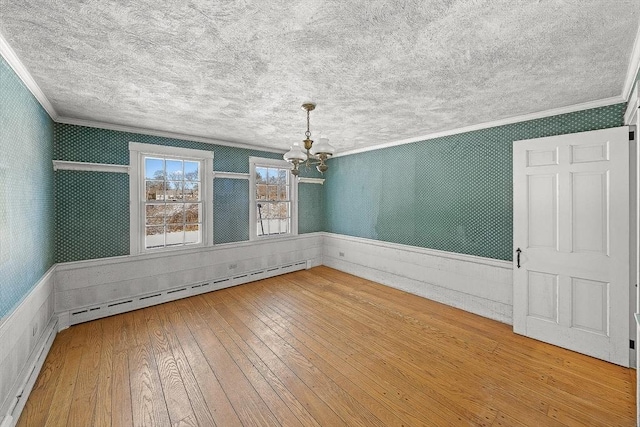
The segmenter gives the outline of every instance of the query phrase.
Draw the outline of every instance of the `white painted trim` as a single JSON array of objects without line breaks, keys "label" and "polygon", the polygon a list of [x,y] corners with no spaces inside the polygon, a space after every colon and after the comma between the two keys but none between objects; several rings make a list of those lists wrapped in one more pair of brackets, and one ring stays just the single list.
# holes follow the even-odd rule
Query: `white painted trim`
[{"label": "white painted trim", "polygon": [[[208,247],[213,246],[213,167],[214,151],[209,151],[134,142],[129,142],[129,170],[130,232],[130,254],[138,254],[152,252],[166,252],[173,253],[182,252],[191,247]],[[152,155],[174,156],[185,159],[191,159],[203,162],[202,175],[200,183],[203,199],[202,241],[198,244],[187,246],[154,249],[149,251],[145,249],[144,237],[144,211],[142,207],[144,203],[143,188],[145,179],[140,175],[144,168],[144,155]]]},{"label": "white painted trim", "polygon": [[[4,325],[15,320],[13,319],[17,316],[30,304],[29,295],[52,279],[55,272],[56,266],[57,264],[52,265],[38,281],[33,288],[11,312],[5,317],[0,319],[0,332],[1,332]],[[3,335],[0,333],[0,339]],[[4,341],[3,344],[7,344]]]},{"label": "white painted trim", "polygon": [[299,183],[312,184],[318,184],[323,185],[325,181],[325,179],[321,178],[299,177],[298,180]]},{"label": "white painted trim", "polygon": [[252,156],[248,158],[250,164],[254,163],[258,163],[261,165],[272,166],[277,167],[281,169],[288,169],[290,170],[294,167],[289,163],[282,159],[275,159]]},{"label": "white painted trim", "polygon": [[249,180],[249,174],[247,173],[236,173],[232,172],[214,171],[214,179],[218,178],[233,179],[240,179]]},{"label": "white painted trim", "polygon": [[149,129],[140,127],[116,124],[105,122],[81,119],[65,117],[58,117],[56,121],[60,123],[95,128],[124,132],[130,133],[147,135],[198,142],[209,144],[262,151],[284,154],[286,150],[245,143],[235,142],[186,134],[175,132]]},{"label": "white painted trim", "polygon": [[338,157],[360,153],[428,140],[490,128],[533,120],[553,116],[564,114],[621,103],[627,101],[620,96],[617,96],[599,100],[587,102],[570,106],[564,107],[513,117],[460,128],[433,133],[401,140],[389,142],[373,146],[351,149],[337,153],[332,157]]},{"label": "white painted trim", "polygon": [[326,237],[366,244],[372,246],[377,246],[383,248],[398,250],[439,257],[445,259],[449,259],[462,261],[509,269],[513,268],[513,263],[509,261],[495,259],[470,255],[432,249],[383,241],[326,232],[321,233]]},{"label": "white painted trim", "polygon": [[638,96],[638,85],[636,85],[631,93],[627,106],[624,117],[624,125],[633,125],[636,123],[635,116],[638,112],[638,108],[640,107],[640,99]]},{"label": "white painted trim", "polygon": [[54,121],[58,120],[58,115],[53,106],[27,69],[18,57],[14,50],[10,46],[2,34],[0,32],[0,54],[6,61],[36,99]]},{"label": "white painted trim", "polygon": [[85,171],[96,172],[129,173],[129,166],[127,165],[104,164],[84,162],[65,161],[59,160],[53,160],[53,167],[54,171],[62,170]]},{"label": "white painted trim", "polygon": [[512,323],[512,312],[513,274],[511,262],[407,246],[372,240],[325,233],[323,240],[323,264],[327,266],[395,288],[508,324]]},{"label": "white painted trim", "polygon": [[129,150],[143,153],[144,154],[158,154],[171,156],[174,155],[183,158],[193,157],[197,159],[204,158],[209,158],[213,159],[214,155],[213,151],[193,149],[171,146],[143,143],[131,141],[129,144]]},{"label": "white painted trim", "polygon": [[140,256],[106,260],[93,260],[89,262],[77,262],[57,266],[55,278],[55,297],[56,311],[59,315],[61,327],[89,320],[197,294],[253,281],[296,270],[306,269],[310,265],[321,265],[323,237],[318,233],[286,239],[276,239],[223,245],[214,249],[163,257]]},{"label": "white painted trim", "polygon": [[5,420],[10,419],[9,425],[13,426],[18,419],[57,331],[56,326],[57,321],[54,312],[55,284],[54,286],[56,265],[54,264],[38,281],[22,300],[0,323],[0,395],[0,417],[5,415]]},{"label": "white painted trim", "polygon": [[640,68],[640,21],[639,23],[631,54],[625,79],[622,91],[622,96],[624,100],[627,100],[634,86],[635,82],[635,78]]},{"label": "white painted trim", "polygon": [[77,308],[59,313],[60,317],[65,319],[66,327],[85,322],[147,307],[218,290],[272,277],[296,271],[307,269],[307,260],[255,270],[245,271],[226,276],[213,278],[202,281],[132,296],[123,299],[106,301]]},{"label": "white painted trim", "polygon": [[258,165],[267,167],[271,166],[283,169],[291,170],[294,166],[282,159],[275,159],[256,157],[251,156],[249,160],[250,167],[249,178],[249,239],[254,242],[264,240],[266,241],[285,238],[298,235],[298,181],[290,174],[288,174],[290,185],[291,219],[291,228],[290,233],[281,235],[258,236],[256,228],[253,227],[257,222],[257,215],[255,207],[257,202],[256,198],[255,185],[256,174],[255,170]]},{"label": "white painted trim", "polygon": [[[149,260],[159,258],[166,258],[169,260],[177,255],[189,254],[194,255],[202,253],[207,255],[212,259],[216,259],[218,252],[236,248],[251,248],[257,245],[267,245],[272,241],[266,240],[260,240],[256,241],[245,241],[220,244],[208,247],[197,247],[186,249],[177,252],[157,252],[102,258],[60,263],[56,264],[56,273],[75,269],[126,263],[134,263],[143,260]],[[320,232],[315,232],[292,236],[287,236],[282,238],[282,240],[299,240],[314,237],[322,236],[326,233]]]},{"label": "white painted trim", "polygon": [[26,374],[11,394],[15,396],[9,407],[10,413],[6,414],[1,427],[9,426],[14,427],[17,423],[44,363],[58,332],[58,320],[56,316],[53,316],[40,338],[38,345],[35,347],[25,364],[25,368],[22,372]]}]

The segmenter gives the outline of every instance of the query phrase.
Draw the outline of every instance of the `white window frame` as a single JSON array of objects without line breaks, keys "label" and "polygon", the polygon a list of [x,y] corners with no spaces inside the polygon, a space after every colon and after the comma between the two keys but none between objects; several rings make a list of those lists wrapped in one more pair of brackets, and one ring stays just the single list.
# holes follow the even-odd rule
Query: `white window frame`
[{"label": "white window frame", "polygon": [[249,207],[249,224],[250,240],[278,239],[298,235],[298,181],[294,176],[289,175],[290,182],[291,224],[290,232],[285,234],[258,236],[256,226],[257,222],[256,203],[257,205],[256,194],[256,181],[255,177],[256,171],[256,167],[278,167],[276,168],[291,170],[293,165],[283,160],[257,157],[249,157],[250,166],[249,181],[250,200]]},{"label": "white window frame", "polygon": [[[134,142],[129,142],[129,190],[130,196],[130,254],[135,255],[171,251],[179,251],[202,247],[213,246],[213,163],[214,153],[209,151]],[[149,156],[175,157],[182,159],[193,160],[202,162],[200,189],[202,197],[202,238],[200,243],[181,246],[174,246],[162,248],[145,249],[145,198],[144,159]]]}]

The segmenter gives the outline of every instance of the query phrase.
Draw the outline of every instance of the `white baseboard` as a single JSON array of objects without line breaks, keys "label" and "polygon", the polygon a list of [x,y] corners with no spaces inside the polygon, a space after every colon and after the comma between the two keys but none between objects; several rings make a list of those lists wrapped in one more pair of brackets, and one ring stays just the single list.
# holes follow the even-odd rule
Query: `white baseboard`
[{"label": "white baseboard", "polygon": [[57,319],[54,315],[54,282],[55,264],[45,274],[19,305],[0,325],[0,383],[0,416],[3,416],[1,427],[14,426],[18,419],[56,335],[57,331]]},{"label": "white baseboard", "polygon": [[60,331],[72,325],[147,307],[225,288],[239,285],[307,268],[307,261],[303,260],[295,263],[272,267],[238,274],[226,277],[215,278],[202,282],[169,288],[155,292],[137,295],[121,300],[114,300],[79,308],[69,311],[58,313],[60,324]]},{"label": "white baseboard", "polygon": [[160,254],[115,258],[60,264],[56,270],[56,311],[59,316],[59,328],[63,329],[71,325],[170,301],[312,267],[321,263],[322,251],[322,234],[314,233],[287,238],[255,242],[245,242],[221,245],[197,251],[165,253]]},{"label": "white baseboard", "polygon": [[323,264],[327,266],[458,308],[508,324],[512,324],[512,266],[511,262],[402,245],[367,239],[328,233],[324,233],[323,250]]},{"label": "white baseboard", "polygon": [[[510,262],[432,250],[328,233],[312,233],[289,238],[221,245],[203,250],[93,260],[59,264],[52,267],[18,308],[0,324],[0,410],[3,417],[0,427],[13,427],[18,419],[57,332],[71,325],[194,295],[317,266],[321,264],[506,323],[512,324],[512,266]],[[35,339],[41,325],[47,325]]]}]

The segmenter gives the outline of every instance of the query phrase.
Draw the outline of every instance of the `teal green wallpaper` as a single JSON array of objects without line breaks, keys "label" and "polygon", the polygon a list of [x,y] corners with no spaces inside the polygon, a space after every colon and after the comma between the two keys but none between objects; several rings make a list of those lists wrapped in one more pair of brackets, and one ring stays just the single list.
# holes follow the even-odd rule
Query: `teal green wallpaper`
[{"label": "teal green wallpaper", "polygon": [[[59,171],[55,173],[56,191],[56,262],[65,262],[124,255],[129,254],[129,203],[128,176],[123,174],[71,171]],[[128,146],[130,141],[203,150],[214,151],[214,171],[249,173],[249,156],[281,158],[281,154],[216,145],[190,141],[65,124],[54,124],[54,158],[58,160],[125,165],[129,163],[129,151]],[[249,205],[247,181],[228,179],[215,179],[214,184],[214,244],[249,240]],[[311,211],[300,223],[300,230],[319,230],[322,219],[320,211]],[[309,198],[307,194],[310,190],[303,188],[300,192],[300,198]],[[304,176],[316,176],[313,170],[303,171]],[[315,197],[323,197],[323,192],[314,191]]]},{"label": "teal green wallpaper", "polygon": [[0,57],[0,154],[0,231],[0,319],[8,315],[33,287],[54,262],[54,184],[52,164],[53,140],[53,122],[45,111],[2,57]]},{"label": "teal green wallpaper", "polygon": [[219,171],[242,173],[249,173],[249,157],[254,156],[272,158],[282,158],[281,154],[217,145],[185,140],[96,128],[56,123],[54,131],[54,159],[70,161],[128,165],[129,161],[129,141],[202,150],[214,152],[214,170]]},{"label": "teal green wallpaper", "polygon": [[492,128],[331,159],[324,186],[325,230],[330,232],[452,252],[505,260],[512,259],[512,142],[518,140],[622,126],[625,103]]},{"label": "teal green wallpaper", "polygon": [[324,204],[324,190],[322,185],[307,183],[300,183],[298,187],[298,228],[299,234],[324,231],[324,219],[325,215]]},{"label": "teal green wallpaper", "polygon": [[108,257],[128,254],[130,245],[129,226],[129,179],[127,174],[116,173],[60,170],[55,172],[56,228],[56,262],[63,262]]},{"label": "teal green wallpaper", "polygon": [[214,244],[226,243],[249,240],[249,180],[227,179],[214,179]]}]

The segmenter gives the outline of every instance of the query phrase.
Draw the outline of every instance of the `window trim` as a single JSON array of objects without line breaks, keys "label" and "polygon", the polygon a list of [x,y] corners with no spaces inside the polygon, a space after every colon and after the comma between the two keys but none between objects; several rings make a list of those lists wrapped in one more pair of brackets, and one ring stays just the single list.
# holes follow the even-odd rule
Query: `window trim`
[{"label": "window trim", "polygon": [[258,236],[256,227],[254,226],[257,222],[257,216],[255,207],[257,202],[256,197],[256,186],[255,171],[256,167],[276,167],[281,169],[292,170],[292,165],[284,160],[258,157],[249,157],[250,168],[249,175],[249,241],[255,241],[284,238],[298,235],[298,180],[293,176],[289,174],[290,183],[291,223],[291,231],[285,234]]},{"label": "window trim", "polygon": [[[134,142],[129,142],[129,189],[130,211],[130,255],[136,255],[172,251],[178,251],[213,246],[213,164],[214,152],[201,150]],[[143,186],[145,181],[142,175],[144,168],[144,160],[145,156],[174,156],[181,159],[196,160],[203,163],[201,179],[202,208],[203,212],[202,229],[202,241],[198,244],[149,249],[145,248],[144,219],[144,211],[143,207],[145,203]]]}]

